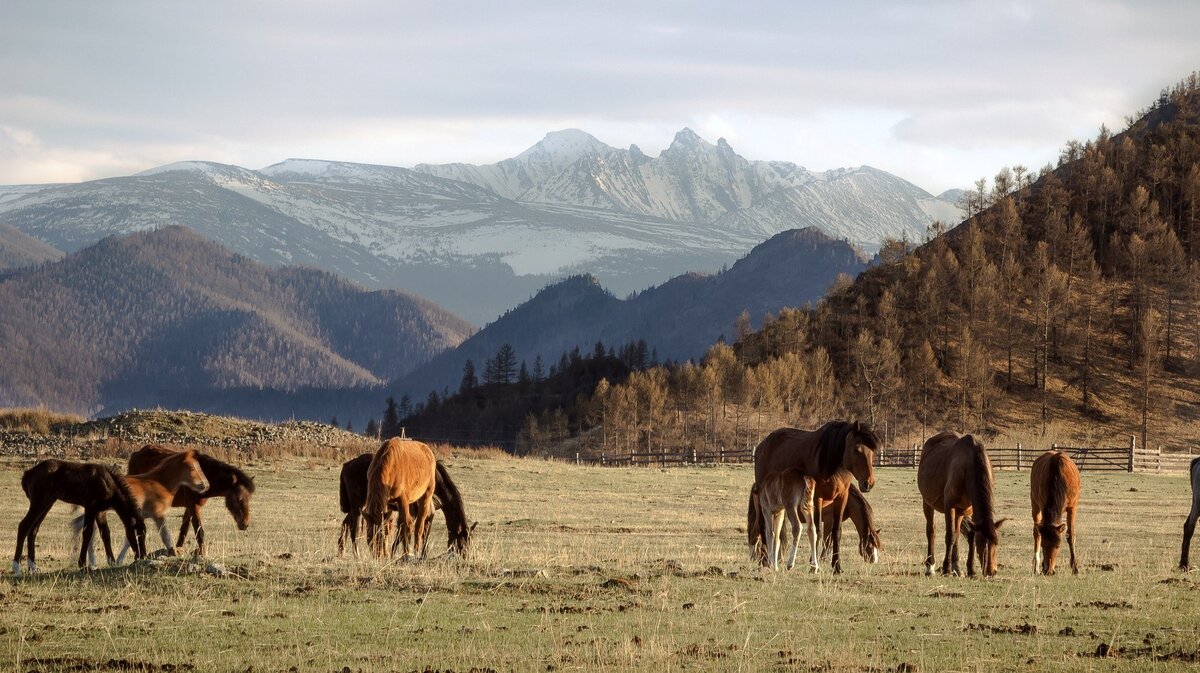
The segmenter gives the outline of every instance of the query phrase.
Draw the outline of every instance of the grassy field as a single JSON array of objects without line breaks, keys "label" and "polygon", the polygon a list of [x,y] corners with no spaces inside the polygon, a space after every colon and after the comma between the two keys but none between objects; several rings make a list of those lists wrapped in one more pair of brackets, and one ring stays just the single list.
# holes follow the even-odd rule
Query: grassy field
[{"label": "grassy field", "polygon": [[[988,581],[922,576],[923,524],[913,470],[881,470],[872,495],[886,544],[879,565],[867,566],[857,557],[852,531],[845,575],[764,572],[750,568],[742,531],[750,467],[604,469],[533,460],[457,460],[448,463],[478,521],[475,552],[471,561],[392,564],[334,556],[338,525],[337,464],[285,459],[251,467],[259,485],[250,531],[238,533],[219,500],[206,508],[211,557],[231,572],[228,577],[179,573],[179,564],[77,572],[67,531],[68,509],[59,504],[41,529],[41,574],[0,582],[0,671],[132,670],[260,671],[591,670],[945,671],[950,670],[1168,670],[1190,668],[1200,656],[1200,579],[1173,571],[1189,492],[1184,476],[1086,474],[1080,515],[1082,575],[1032,578],[1027,473],[999,472],[999,514],[1007,517],[998,578]],[[20,464],[0,463],[0,525],[11,545],[26,503],[18,485]],[[1102,644],[1119,656],[1096,658]],[[439,517],[434,540],[445,540]]]}]

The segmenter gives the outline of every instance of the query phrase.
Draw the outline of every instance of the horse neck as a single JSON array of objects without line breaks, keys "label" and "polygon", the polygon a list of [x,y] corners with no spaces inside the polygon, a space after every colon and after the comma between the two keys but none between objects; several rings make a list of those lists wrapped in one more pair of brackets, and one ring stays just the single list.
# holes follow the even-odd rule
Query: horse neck
[{"label": "horse neck", "polygon": [[967,465],[966,481],[968,494],[972,505],[972,519],[977,528],[990,529],[994,521],[993,482],[989,462],[986,455],[982,449],[972,448]]},{"label": "horse neck", "polygon": [[872,513],[860,494],[851,489],[848,494],[847,509],[849,516],[856,528],[860,539],[866,539],[870,531],[874,529]]}]

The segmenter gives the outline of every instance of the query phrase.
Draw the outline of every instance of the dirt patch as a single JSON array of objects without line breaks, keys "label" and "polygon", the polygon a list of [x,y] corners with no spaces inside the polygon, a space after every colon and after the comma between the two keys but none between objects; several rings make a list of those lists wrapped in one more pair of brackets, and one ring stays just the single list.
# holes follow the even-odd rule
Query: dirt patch
[{"label": "dirt patch", "polygon": [[944,590],[936,590],[927,594],[928,597],[939,598],[961,598],[965,597],[965,594],[961,592]]},{"label": "dirt patch", "polygon": [[1098,600],[1087,603],[1078,602],[1073,605],[1077,608],[1084,607],[1092,607],[1105,610],[1118,609],[1131,609],[1135,606],[1124,600],[1114,602],[1100,601]]},{"label": "dirt patch", "polygon": [[30,673],[36,672],[40,673],[88,671],[133,671],[149,673],[184,671],[195,671],[195,666],[189,663],[179,664],[166,663],[161,664],[125,659],[109,659],[105,661],[96,661],[75,657],[56,657],[54,658],[31,659],[25,661],[22,666],[24,670]]},{"label": "dirt patch", "polygon": [[610,589],[617,588],[633,591],[635,589],[635,585],[631,580],[622,578],[611,578],[598,585],[602,588]]},{"label": "dirt patch", "polygon": [[1001,625],[977,624],[972,623],[963,628],[964,631],[978,631],[986,633],[1012,634],[1023,635],[1036,635],[1037,631],[1037,626],[1027,623],[1023,623],[1018,625],[1008,626]]},{"label": "dirt patch", "polygon": [[1080,655],[1101,658],[1135,658],[1148,659],[1160,662],[1178,661],[1192,663],[1200,662],[1200,649],[1193,650],[1179,649],[1157,649],[1151,646],[1126,648],[1122,647],[1114,647],[1102,641],[1093,652]]}]

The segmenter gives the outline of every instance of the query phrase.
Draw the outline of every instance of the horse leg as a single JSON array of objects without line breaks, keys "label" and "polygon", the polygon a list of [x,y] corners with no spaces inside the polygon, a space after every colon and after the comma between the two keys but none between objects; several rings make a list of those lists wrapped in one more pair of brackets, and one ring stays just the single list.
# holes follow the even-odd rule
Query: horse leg
[{"label": "horse leg", "polygon": [[414,553],[424,560],[428,540],[427,535],[431,528],[433,515],[433,499],[434,489],[431,484],[427,491],[418,502],[418,518],[416,527],[414,531]]},{"label": "horse leg", "polygon": [[945,535],[945,553],[942,568],[942,575],[958,574],[957,543],[957,538],[958,534],[957,527],[959,520],[955,513],[954,507],[945,507],[944,514],[946,528]]},{"label": "horse leg", "polygon": [[31,500],[29,510],[18,526],[17,544],[13,562],[13,575],[20,575],[20,564],[23,544],[28,543],[28,569],[30,573],[36,572],[35,551],[35,541],[37,529],[52,505],[53,499],[47,503],[42,500],[35,501]]},{"label": "horse leg", "polygon": [[819,572],[818,537],[817,531],[819,518],[814,514],[812,502],[810,501],[805,504],[804,516],[808,523],[807,530],[807,535],[810,553],[810,572]]},{"label": "horse leg", "polygon": [[349,534],[349,530],[351,514],[347,513],[341,525],[339,534],[337,551],[338,557],[342,557],[344,554],[344,548],[345,542]]},{"label": "horse leg", "polygon": [[773,570],[777,568],[776,558],[774,552],[774,516],[764,506],[761,511],[762,521],[762,533],[763,539],[766,549],[766,561],[765,565]]},{"label": "horse leg", "polygon": [[839,505],[835,503],[831,528],[830,535],[832,542],[832,546],[831,565],[833,574],[841,574],[842,570],[840,555],[840,550],[841,526],[844,513],[845,503],[844,498]]},{"label": "horse leg", "polygon": [[799,537],[802,524],[797,512],[797,508],[791,507],[787,507],[786,512],[791,528],[791,548],[786,567],[790,571],[794,566],[798,550]]},{"label": "horse leg", "polygon": [[174,556],[174,548],[171,542],[171,538],[170,533],[167,527],[165,513],[155,518],[155,520],[163,546],[163,549],[168,552],[168,555]]},{"label": "horse leg", "polygon": [[191,506],[187,509],[190,510],[192,515],[191,519],[194,532],[197,542],[197,546],[196,555],[203,558],[206,554],[206,550],[205,531],[201,520],[199,503]]},{"label": "horse leg", "polygon": [[392,547],[392,556],[394,557],[398,546],[402,548],[403,552],[402,559],[407,560],[410,555],[410,537],[414,532],[414,519],[411,509],[411,503],[406,497],[400,496],[399,501],[400,506],[399,513],[399,530],[398,535]]},{"label": "horse leg", "polygon": [[1070,564],[1074,575],[1079,575],[1079,568],[1075,552],[1075,517],[1076,511],[1074,507],[1067,510],[1067,536],[1070,555]]},{"label": "horse leg", "polygon": [[968,577],[975,577],[975,572],[976,548],[974,536],[973,532],[969,534],[963,531],[963,523],[966,519],[965,515],[960,514],[959,519],[959,525],[960,537],[967,539],[967,573]]},{"label": "horse leg", "polygon": [[1039,527],[1041,516],[1036,514],[1033,518],[1034,522],[1033,533],[1033,541],[1034,545],[1033,558],[1033,573],[1035,576],[1040,574],[1041,556],[1040,542],[1041,538]]},{"label": "horse leg", "polygon": [[[822,508],[818,506],[817,509],[818,513],[817,520],[824,525],[825,531],[829,530],[831,526],[830,519],[833,515],[828,512],[828,508]],[[830,540],[825,534],[819,538],[821,547],[820,558],[828,558],[831,552]]]},{"label": "horse leg", "polygon": [[1189,558],[1189,554],[1190,544],[1197,524],[1197,520],[1200,519],[1200,492],[1194,498],[1192,508],[1184,524],[1184,531],[1179,569],[1186,571],[1190,569]]},{"label": "horse leg", "polygon": [[193,513],[193,506],[185,506],[180,529],[175,546],[176,547],[183,547],[185,543],[189,526],[191,525]]},{"label": "horse leg", "polygon": [[93,565],[88,563],[88,556],[91,555],[94,562],[94,553],[92,549],[92,539],[96,524],[97,512],[90,507],[85,509],[83,517],[82,540],[78,561],[78,567],[91,569]]},{"label": "horse leg", "polygon": [[[96,515],[96,524],[99,531],[100,537],[105,549],[107,563],[110,567],[114,565],[115,561],[112,549],[111,540],[110,529],[108,525],[106,512],[101,511]],[[96,565],[94,557],[93,547],[89,544],[88,549],[90,556],[90,564],[94,566]]]},{"label": "horse leg", "polygon": [[925,562],[925,575],[929,576],[933,575],[934,561],[934,538],[935,534],[934,511],[930,505],[923,503],[923,510],[926,521],[927,554]]}]

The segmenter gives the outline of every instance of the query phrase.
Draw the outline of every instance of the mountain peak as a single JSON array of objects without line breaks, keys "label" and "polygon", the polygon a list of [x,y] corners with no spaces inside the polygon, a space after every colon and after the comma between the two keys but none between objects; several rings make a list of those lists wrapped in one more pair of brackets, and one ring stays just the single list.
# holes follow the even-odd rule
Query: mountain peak
[{"label": "mountain peak", "polygon": [[587,152],[608,149],[607,145],[581,129],[570,128],[547,133],[542,140],[524,152],[519,156],[526,156],[535,152],[544,152],[556,157],[563,157],[576,158]]},{"label": "mountain peak", "polygon": [[689,127],[685,127],[675,134],[672,144],[672,146],[680,145],[683,146],[704,146],[709,144],[705,140]]}]

